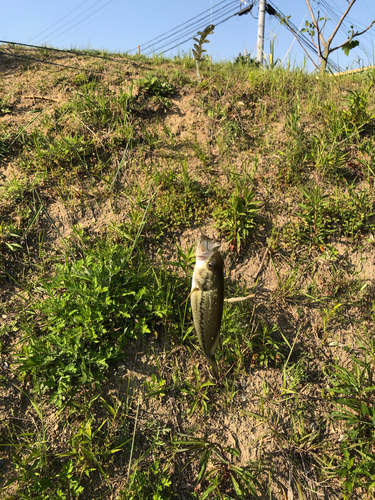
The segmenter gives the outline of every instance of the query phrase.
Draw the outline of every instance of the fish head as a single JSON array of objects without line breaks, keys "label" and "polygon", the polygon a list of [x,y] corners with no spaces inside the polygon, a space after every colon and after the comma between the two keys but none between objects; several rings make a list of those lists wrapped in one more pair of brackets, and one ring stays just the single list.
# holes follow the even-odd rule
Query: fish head
[{"label": "fish head", "polygon": [[224,263],[221,255],[219,252],[220,244],[212,240],[206,236],[201,236],[201,237],[197,245],[196,254],[196,270],[205,269],[213,273],[218,272],[223,272],[223,267]]},{"label": "fish head", "polygon": [[199,258],[203,257],[201,258],[207,257],[208,254],[212,253],[212,252],[220,247],[220,244],[212,240],[208,237],[202,235],[199,240],[197,245],[196,252],[196,257]]}]

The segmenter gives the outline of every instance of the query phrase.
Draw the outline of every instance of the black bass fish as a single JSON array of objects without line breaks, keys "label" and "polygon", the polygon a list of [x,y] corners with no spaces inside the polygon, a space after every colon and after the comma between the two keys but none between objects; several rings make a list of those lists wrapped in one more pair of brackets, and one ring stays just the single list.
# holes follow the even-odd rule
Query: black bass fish
[{"label": "black bass fish", "polygon": [[201,236],[196,249],[196,262],[193,275],[191,295],[191,302],[194,326],[198,336],[199,343],[204,353],[211,365],[214,376],[218,379],[219,377],[217,364],[215,358],[215,352],[218,346],[224,301],[224,261],[218,250],[220,245],[214,242],[208,236]]}]

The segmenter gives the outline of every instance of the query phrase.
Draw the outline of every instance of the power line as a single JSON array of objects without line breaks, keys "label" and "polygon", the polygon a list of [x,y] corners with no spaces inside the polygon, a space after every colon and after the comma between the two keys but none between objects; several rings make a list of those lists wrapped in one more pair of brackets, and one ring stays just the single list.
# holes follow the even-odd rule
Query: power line
[{"label": "power line", "polygon": [[[91,17],[99,11],[101,10],[113,1],[114,0],[110,0],[98,9],[77,23],[67,29],[61,33],[57,35],[53,38],[49,40],[49,43],[59,37],[66,33],[68,31],[72,29],[83,22],[87,19]],[[92,7],[101,1],[103,0],[98,0]]]},{"label": "power line", "polygon": [[[283,25],[293,33],[299,41],[307,47],[318,56],[318,51],[312,42],[303,34],[298,32],[298,28],[289,20],[283,24]],[[274,3],[270,0],[267,0],[267,3],[271,5],[274,9],[279,19],[287,19],[285,15],[280,11],[278,9]],[[340,66],[330,60],[327,61],[328,66],[332,67],[336,72],[341,71]]]},{"label": "power line", "polygon": [[[154,49],[145,55],[149,55],[153,52],[159,51],[169,45],[170,46],[160,53],[163,54],[173,49],[182,45],[188,41],[192,40],[196,36],[198,31],[205,28],[209,20],[206,20],[205,22],[198,25],[192,30],[172,40],[168,43]],[[216,27],[219,23],[216,22],[217,17],[213,17],[210,22]],[[188,37],[185,40],[181,41],[186,35]],[[176,43],[174,42],[178,42],[171,47],[170,44]],[[230,10],[229,11],[222,14],[229,14]],[[234,14],[228,17],[232,17]],[[220,15],[219,18],[220,20]]]},{"label": "power line", "polygon": [[[140,45],[140,47],[142,47],[146,45],[148,45],[158,39],[176,30],[182,26],[183,26],[189,22],[212,10],[212,8],[210,8],[193,17],[181,24],[162,34]],[[215,5],[214,7],[216,7],[229,0],[222,0],[222,1]],[[137,50],[137,47],[133,48],[128,51],[131,52]]]},{"label": "power line", "polygon": [[364,1],[365,0],[363,0],[363,4],[364,4],[366,8],[373,18],[375,17],[374,15],[369,9],[367,5]]},{"label": "power line", "polygon": [[[172,50],[177,47],[183,44],[192,39],[192,36],[184,41],[174,46],[167,49],[160,54],[163,54],[170,50]],[[217,23],[215,23],[215,27],[216,27],[224,22],[225,22],[236,15],[238,15],[238,12],[231,15],[225,19]],[[249,11],[250,13],[250,10]]]},{"label": "power line", "polygon": [[88,1],[86,0],[85,0],[82,2],[76,7],[67,14],[53,24],[51,26],[44,30],[40,33],[32,38],[31,39],[30,41],[35,40],[33,39],[37,38],[50,29],[61,21],[67,17],[76,10],[82,5]]},{"label": "power line", "polygon": [[[75,21],[75,19],[71,19],[48,35],[47,38],[52,36],[52,35],[56,33],[62,29],[66,26]],[[96,2],[81,13],[77,16],[79,17],[83,15],[88,11],[93,8],[96,4],[100,3],[103,0],[97,0]]]},{"label": "power line", "polygon": [[[299,33],[297,37],[299,39],[312,51],[314,51],[317,53],[315,46],[312,43],[303,33]],[[276,5],[271,2],[271,0],[267,0],[269,1],[267,3],[274,7],[276,13],[280,20],[281,19],[287,19],[285,15],[280,11],[277,9]],[[288,22],[284,23],[285,26],[293,32],[298,33],[298,29],[289,19]]]},{"label": "power line", "polygon": [[[172,43],[182,37],[186,36],[187,33],[182,34],[183,30],[184,32],[193,26],[196,26],[209,23],[211,18],[212,13],[211,13],[204,16],[200,19],[196,21],[185,26],[183,29],[176,32],[165,37],[160,39],[156,44],[157,45],[163,41],[180,33],[181,33],[177,38],[167,43]],[[224,9],[225,13],[230,11],[226,9],[234,9],[233,4],[238,4],[238,0],[232,0],[230,3],[218,9],[214,13],[215,15]],[[150,48],[152,44],[148,44],[146,50]],[[208,21],[203,21],[206,19]]]},{"label": "power line", "polygon": [[[191,40],[196,34],[198,30],[202,29],[206,26],[207,22],[196,26],[195,29],[190,31],[190,32],[176,38],[168,43],[154,49],[159,51],[170,44],[176,42],[185,36],[189,37],[184,40],[179,42],[175,45],[164,50],[161,54],[163,54]],[[238,14],[237,8],[235,13],[232,14],[228,17],[222,19],[223,14],[228,14],[233,8],[232,8],[218,16],[212,18],[212,23],[215,27],[221,24],[229,19],[234,16]],[[151,51],[145,55],[149,55],[154,51]],[[220,22],[216,22],[217,19]]]},{"label": "power line", "polygon": [[[324,0],[321,0],[322,5],[324,6],[337,24],[339,22],[343,14],[343,13],[339,8],[335,2],[333,2],[336,6],[336,10]],[[340,33],[346,30],[345,36],[352,30],[348,30],[348,26],[346,24],[344,19],[339,29]],[[359,46],[359,49],[367,55],[371,50],[366,46],[364,42],[362,41]],[[360,23],[349,16],[346,16],[345,20],[346,19],[354,25],[362,24],[365,28],[367,26],[362,23]],[[365,35],[360,36],[369,42],[370,42]]]}]

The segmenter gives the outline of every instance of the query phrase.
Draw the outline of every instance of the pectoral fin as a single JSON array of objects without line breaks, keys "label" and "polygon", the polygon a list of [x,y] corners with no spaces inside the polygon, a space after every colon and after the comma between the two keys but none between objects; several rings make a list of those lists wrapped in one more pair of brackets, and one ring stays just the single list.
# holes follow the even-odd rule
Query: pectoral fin
[{"label": "pectoral fin", "polygon": [[245,297],[235,297],[227,299],[224,299],[224,301],[232,303],[235,303],[248,300],[256,296],[254,295],[256,294],[252,294]]},{"label": "pectoral fin", "polygon": [[197,286],[195,287],[191,290],[191,291],[188,296],[180,305],[181,306],[187,302],[191,296],[192,296],[193,292],[198,291],[200,290],[198,286]]}]

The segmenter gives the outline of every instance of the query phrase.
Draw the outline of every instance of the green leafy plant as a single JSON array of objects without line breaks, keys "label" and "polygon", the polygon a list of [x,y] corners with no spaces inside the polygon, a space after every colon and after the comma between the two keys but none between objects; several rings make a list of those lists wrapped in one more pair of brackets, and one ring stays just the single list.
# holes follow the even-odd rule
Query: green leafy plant
[{"label": "green leafy plant", "polygon": [[371,194],[366,191],[359,191],[355,184],[348,186],[348,193],[337,195],[331,204],[331,211],[334,219],[340,226],[341,232],[346,236],[357,239],[363,234],[370,233],[374,227],[374,205]]},{"label": "green leafy plant", "polygon": [[208,35],[213,34],[215,26],[213,25],[209,25],[202,32],[200,31],[196,34],[201,35],[199,39],[195,37],[192,39],[198,42],[194,44],[194,49],[192,50],[196,63],[197,74],[197,78],[199,82],[201,81],[200,68],[200,64],[204,59],[203,53],[207,52],[203,47],[203,43],[209,43],[209,40],[207,40]]},{"label": "green leafy plant", "polygon": [[2,436],[0,440],[0,445],[9,447],[12,451],[11,458],[13,467],[12,474],[3,485],[5,490],[11,486],[14,491],[23,498],[37,498],[43,500],[56,500],[65,498],[69,494],[71,498],[77,498],[83,490],[79,478],[74,470],[72,460],[67,463],[56,462],[55,467],[50,467],[50,461],[52,453],[51,447],[47,437],[47,428],[44,415],[43,406],[35,399],[31,399],[27,393],[21,390],[24,397],[29,400],[33,415],[34,430],[30,428],[25,420],[21,429],[9,422],[5,427],[2,421]]},{"label": "green leafy plant", "polygon": [[165,306],[158,300],[157,284],[149,267],[142,262],[132,264],[131,248],[109,242],[85,249],[85,258],[58,266],[54,277],[48,282],[41,283],[39,290],[47,297],[35,306],[34,313],[41,316],[40,331],[35,333],[31,343],[26,338],[17,362],[21,372],[34,374],[38,377],[40,389],[52,389],[54,400],[61,404],[65,396],[71,391],[78,381],[82,385],[101,380],[110,361],[120,357],[129,339],[145,336],[166,314]]},{"label": "green leafy plant", "polygon": [[[71,460],[63,465],[62,469],[58,472],[49,470],[46,465],[42,466],[35,453],[25,454],[22,458],[18,455],[13,455],[13,462],[14,468],[18,475],[10,478],[4,485],[4,490],[11,486],[15,487],[15,482],[17,486],[16,492],[23,498],[37,498],[41,500],[61,500],[67,498],[79,498],[85,488],[80,484],[80,478],[74,470],[73,460]],[[34,447],[35,450],[35,443],[33,443]]]},{"label": "green leafy plant", "polygon": [[267,55],[263,53],[264,57],[264,61],[267,68],[268,69],[274,69],[281,60],[279,58],[275,60],[274,51],[275,53],[275,41],[277,38],[275,34],[273,34],[272,39],[270,36],[270,53],[267,59]]},{"label": "green leafy plant", "polygon": [[37,130],[32,133],[30,141],[27,146],[27,150],[33,150],[32,154],[26,156],[21,160],[21,164],[25,169],[37,171],[48,170],[51,177],[58,178],[65,173],[69,175],[72,170],[77,173],[83,174],[100,172],[105,167],[105,162],[98,159],[98,153],[103,151],[102,146],[97,144],[95,140],[82,134],[65,135],[60,137],[56,137],[51,142],[42,134]]},{"label": "green leafy plant", "polygon": [[160,460],[156,459],[146,468],[139,464],[131,474],[128,483],[121,492],[120,500],[169,500],[173,494],[171,476],[169,470],[169,463],[162,467]]},{"label": "green leafy plant", "polygon": [[328,326],[337,315],[339,310],[342,305],[340,302],[333,307],[331,308],[323,308],[322,314],[323,332],[323,336],[322,343],[324,343],[327,339],[328,334],[327,330]]},{"label": "green leafy plant", "polygon": [[194,365],[193,370],[193,381],[185,380],[182,389],[181,387],[181,392],[186,395],[189,401],[189,409],[187,413],[190,416],[194,416],[193,415],[197,409],[203,412],[203,413],[207,413],[208,409],[208,404],[210,400],[207,393],[210,386],[214,386],[215,384],[209,380],[205,382],[202,382],[198,367]]},{"label": "green leafy plant", "polygon": [[283,236],[287,245],[294,245],[302,243],[309,244],[315,246],[324,244],[329,235],[334,232],[333,224],[333,220],[330,208],[329,196],[322,193],[320,188],[317,186],[312,189],[301,189],[304,199],[303,203],[297,204],[302,210],[296,213],[302,221],[299,223],[291,223],[286,226]]},{"label": "green leafy plant", "polygon": [[8,100],[4,98],[0,98],[0,116],[3,116],[11,112],[8,102]]},{"label": "green leafy plant", "polygon": [[181,161],[181,167],[180,171],[169,169],[164,169],[154,175],[154,179],[159,186],[159,191],[154,203],[154,209],[149,215],[149,220],[154,229],[156,236],[164,234],[165,229],[182,225],[187,226],[201,222],[208,209],[207,202],[207,190],[203,187],[201,183],[193,179],[189,174],[186,161]]},{"label": "green leafy plant", "polygon": [[346,100],[348,108],[342,112],[343,119],[349,133],[356,131],[361,132],[375,119],[375,114],[370,112],[370,104],[369,99],[372,88],[375,82],[372,80],[365,91],[361,90],[349,90]]},{"label": "green leafy plant", "polygon": [[340,443],[341,456],[337,458],[334,468],[330,467],[327,471],[344,479],[343,487],[350,496],[355,488],[361,487],[369,492],[374,490],[375,466],[375,457],[373,450],[375,439],[375,409],[374,360],[373,354],[361,341],[364,352],[363,360],[352,354],[352,366],[347,368],[337,364],[330,375],[330,383],[328,392],[334,396],[334,405],[338,409],[330,413],[331,418],[345,423],[345,435]]},{"label": "green leafy plant", "polygon": [[354,357],[352,369],[345,368],[337,365],[333,376],[332,385],[329,389],[329,393],[343,395],[335,398],[335,404],[341,410],[330,413],[333,418],[345,420],[348,427],[349,436],[356,439],[366,437],[375,438],[375,418],[374,405],[375,387],[373,384],[373,363],[367,359],[364,361]]},{"label": "green leafy plant", "polygon": [[213,216],[215,220],[215,227],[221,234],[225,236],[227,240],[231,245],[232,249],[236,249],[239,254],[243,244],[254,230],[256,226],[257,215],[260,209],[261,202],[254,200],[256,192],[245,187],[241,196],[238,189],[230,197],[226,204],[217,206],[213,212]]},{"label": "green leafy plant", "polygon": [[254,58],[252,58],[250,54],[242,55],[244,54],[239,53],[239,54],[234,61],[234,64],[237,65],[248,65],[252,67],[260,67],[260,63]]},{"label": "green leafy plant", "polygon": [[214,494],[214,498],[223,498],[224,491],[242,498],[250,498],[256,495],[255,485],[259,485],[253,474],[247,469],[239,466],[235,464],[235,459],[240,456],[240,452],[236,449],[228,447],[224,448],[219,444],[202,439],[190,439],[189,436],[182,436],[188,439],[176,440],[173,443],[178,453],[188,453],[193,455],[186,463],[183,468],[185,468],[199,457],[199,471],[197,479],[197,484],[206,484],[205,488],[200,497],[201,500],[209,498]]},{"label": "green leafy plant", "polygon": [[156,396],[161,397],[165,396],[166,390],[167,388],[165,387],[166,381],[165,379],[158,379],[156,375],[152,373],[152,376],[151,381],[147,381],[143,384],[147,392],[147,396],[150,397],[154,397]]},{"label": "green leafy plant", "polygon": [[175,89],[174,85],[168,82],[165,77],[151,74],[140,80],[138,84],[141,91],[151,96],[155,100],[159,102],[162,106],[167,107],[171,107],[172,103],[169,98],[175,94]]},{"label": "green leafy plant", "polygon": [[302,240],[303,239],[310,241],[312,245],[322,244],[325,240],[333,231],[331,228],[332,220],[329,213],[329,196],[323,194],[318,186],[310,190],[303,189],[302,192],[305,199],[304,203],[300,203],[299,206],[303,211],[296,213],[302,220],[302,224],[300,228]]},{"label": "green leafy plant", "polygon": [[[80,473],[89,476],[93,471],[98,471],[106,478],[104,469],[108,464],[109,460],[113,459],[114,454],[124,451],[132,439],[127,421],[126,420],[130,408],[129,397],[122,411],[121,404],[116,403],[111,405],[101,398],[102,403],[109,413],[109,417],[103,420],[99,425],[95,425],[95,421],[91,416],[81,424],[77,432],[73,435],[70,445],[71,450],[60,455],[63,457],[71,457]],[[121,430],[120,420],[125,424]]]},{"label": "green leafy plant", "polygon": [[299,266],[290,269],[285,273],[280,273],[277,269],[273,260],[272,259],[272,264],[276,275],[277,281],[277,286],[274,292],[274,296],[276,300],[280,300],[285,303],[290,302],[295,302],[297,297],[300,292],[300,288],[299,283],[304,272],[304,269]]},{"label": "green leafy plant", "polygon": [[281,346],[285,343],[275,340],[275,334],[278,330],[277,326],[269,327],[263,323],[260,330],[256,333],[251,341],[253,355],[252,356],[252,364],[267,367],[271,365],[278,366],[284,358],[284,355],[281,350]]},{"label": "green leafy plant", "polygon": [[0,224],[0,255],[2,248],[12,252],[16,251],[18,249],[22,249],[22,246],[13,239],[19,239],[21,234],[18,234],[17,228],[11,224],[6,224],[3,220]]}]

